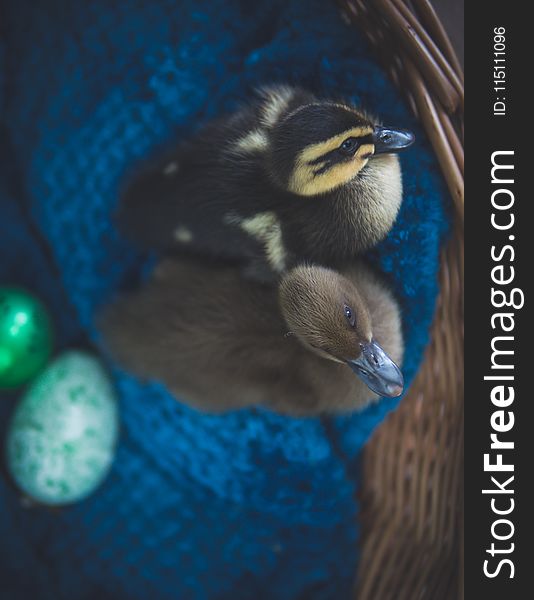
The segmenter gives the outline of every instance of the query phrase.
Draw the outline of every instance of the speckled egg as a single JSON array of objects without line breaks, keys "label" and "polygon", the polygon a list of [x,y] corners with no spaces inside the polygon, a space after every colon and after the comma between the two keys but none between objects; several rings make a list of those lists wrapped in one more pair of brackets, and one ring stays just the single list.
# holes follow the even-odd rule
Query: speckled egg
[{"label": "speckled egg", "polygon": [[118,434],[118,409],[114,390],[107,374],[99,361],[89,354],[79,351],[68,351],[59,356],[40,374],[18,403],[7,433],[7,464],[12,477],[23,492],[38,502],[50,505],[61,505],[84,499],[100,485],[108,472],[113,460]]}]

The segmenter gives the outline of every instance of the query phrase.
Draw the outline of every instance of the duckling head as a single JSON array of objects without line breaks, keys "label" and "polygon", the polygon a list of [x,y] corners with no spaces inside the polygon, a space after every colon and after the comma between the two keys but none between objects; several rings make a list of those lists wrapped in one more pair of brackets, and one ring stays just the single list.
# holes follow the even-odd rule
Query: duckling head
[{"label": "duckling head", "polygon": [[378,126],[368,116],[352,107],[341,104],[324,102],[303,105],[282,117],[275,123],[270,132],[270,152],[271,174],[277,184],[291,192],[303,196],[314,196],[333,191],[354,181],[358,174],[363,173],[366,166],[381,157],[389,156],[380,166],[391,165],[392,173],[388,176],[401,180],[397,157],[390,156],[411,145],[415,138],[411,132],[403,130]]},{"label": "duckling head", "polygon": [[350,281],[333,270],[321,267],[309,266],[298,266],[285,274],[281,281],[279,291],[281,309],[287,324],[292,332],[304,346],[322,357],[347,365],[374,392],[380,396],[397,397],[402,393],[404,384],[402,372],[374,338],[371,315],[366,301]]}]

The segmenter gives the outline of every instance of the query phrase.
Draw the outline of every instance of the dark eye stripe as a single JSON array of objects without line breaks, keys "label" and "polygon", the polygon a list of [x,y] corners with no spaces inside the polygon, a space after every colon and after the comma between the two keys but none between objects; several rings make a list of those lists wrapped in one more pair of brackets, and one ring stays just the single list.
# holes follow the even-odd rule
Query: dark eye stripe
[{"label": "dark eye stripe", "polygon": [[313,175],[316,176],[322,174],[331,168],[333,164],[332,161],[327,161],[327,163],[322,167],[318,169],[313,171]]},{"label": "dark eye stripe", "polygon": [[350,137],[352,138],[348,138],[339,146],[338,151],[343,154],[352,155],[354,154],[360,145],[360,141],[354,137]]},{"label": "dark eye stripe", "polygon": [[337,148],[333,150],[326,153],[322,155],[317,158],[310,161],[307,161],[307,164],[311,166],[319,164],[335,157],[337,153]]},{"label": "dark eye stripe", "polygon": [[[339,147],[338,147],[306,163],[311,166],[326,162],[330,163],[321,168],[313,174],[320,174],[328,169],[335,162],[339,162],[340,158],[339,153]],[[366,144],[373,144],[372,138],[371,134],[365,136],[360,138],[356,138],[358,141],[360,146]]]}]

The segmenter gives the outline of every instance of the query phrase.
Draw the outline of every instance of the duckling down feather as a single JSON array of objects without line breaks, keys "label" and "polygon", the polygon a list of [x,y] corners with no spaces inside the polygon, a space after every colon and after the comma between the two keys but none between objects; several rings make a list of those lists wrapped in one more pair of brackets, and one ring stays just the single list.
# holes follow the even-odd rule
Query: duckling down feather
[{"label": "duckling down feather", "polygon": [[[120,184],[156,146],[192,133],[201,123],[236,108],[254,86],[289,80],[321,93],[337,94],[371,107],[386,120],[416,131],[419,144],[401,158],[404,177],[404,202],[395,228],[370,258],[389,276],[402,307],[406,346],[404,372],[409,383],[422,357],[435,304],[439,246],[448,224],[445,190],[433,155],[421,131],[356,30],[342,22],[335,4],[316,0],[263,0],[253,3],[236,0],[151,0],[35,3],[28,0],[4,1],[4,35],[0,43],[0,64],[9,61],[10,69],[0,68],[0,96],[3,104],[1,145],[11,160],[1,162],[0,272],[6,281],[24,283],[51,302],[61,345],[78,343],[77,331],[98,344],[92,316],[121,287],[133,282],[147,262],[111,226]],[[24,594],[42,598],[251,598],[348,598],[358,557],[356,490],[360,485],[355,467],[358,452],[372,430],[398,402],[389,399],[358,415],[328,421],[284,418],[264,410],[240,411],[217,417],[202,415],[175,401],[160,384],[142,385],[128,373],[113,369],[121,400],[123,429],[115,464],[105,485],[92,497],[55,515],[39,509],[26,513],[5,478],[0,476],[0,574],[6,598]],[[8,402],[1,399],[0,410],[7,419]]]}]

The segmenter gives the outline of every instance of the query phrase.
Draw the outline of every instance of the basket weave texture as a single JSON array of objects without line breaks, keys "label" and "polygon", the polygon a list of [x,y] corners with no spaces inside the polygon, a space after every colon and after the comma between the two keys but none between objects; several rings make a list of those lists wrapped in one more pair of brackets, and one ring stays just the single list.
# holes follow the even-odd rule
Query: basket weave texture
[{"label": "basket weave texture", "polygon": [[419,374],[399,409],[388,417],[367,445],[363,459],[362,522],[363,532],[362,553],[355,593],[358,600],[449,600],[463,597],[463,258],[464,157],[463,148],[463,72],[449,39],[429,0],[377,0],[371,3],[360,0],[340,0],[344,17],[364,32],[394,81],[406,94],[411,107],[424,126],[437,156],[454,203],[455,213],[454,233],[441,256],[440,284],[441,290],[432,331],[432,338]]}]

